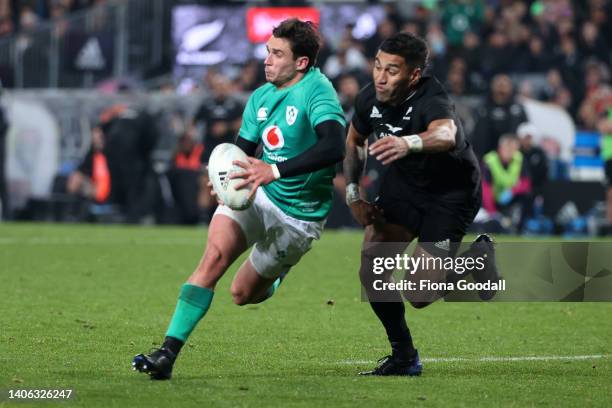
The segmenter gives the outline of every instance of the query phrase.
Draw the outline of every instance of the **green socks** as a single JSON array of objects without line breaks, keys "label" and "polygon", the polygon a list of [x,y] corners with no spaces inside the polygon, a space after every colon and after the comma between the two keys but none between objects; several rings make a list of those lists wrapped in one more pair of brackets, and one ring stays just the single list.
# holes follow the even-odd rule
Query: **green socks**
[{"label": "green socks", "polygon": [[199,321],[207,312],[212,302],[214,292],[209,289],[185,283],[181,288],[175,311],[167,331],[166,336],[175,338],[185,342]]}]

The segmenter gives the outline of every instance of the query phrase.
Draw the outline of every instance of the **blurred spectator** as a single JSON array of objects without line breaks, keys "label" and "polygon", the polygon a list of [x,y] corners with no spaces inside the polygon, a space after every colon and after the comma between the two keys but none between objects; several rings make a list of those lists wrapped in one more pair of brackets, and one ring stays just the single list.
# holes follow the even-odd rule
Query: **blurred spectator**
[{"label": "blurred spectator", "polygon": [[483,191],[483,208],[491,215],[500,213],[511,218],[520,231],[524,219],[528,214],[531,189],[531,181],[529,177],[527,167],[522,154],[519,149],[519,142],[514,134],[505,134],[499,140],[499,145],[496,151],[492,151],[486,154],[483,159],[482,179]]},{"label": "blurred spectator", "polygon": [[464,34],[468,31],[478,31],[484,19],[484,14],[485,8],[483,0],[444,0],[440,6],[442,13],[442,21],[446,29],[446,37],[451,47],[456,47],[462,45]]},{"label": "blurred spectator", "polygon": [[580,31],[580,48],[585,57],[593,57],[604,63],[608,62],[610,57],[610,51],[606,40],[602,37],[596,24],[590,21],[585,21]]},{"label": "blurred spectator", "polygon": [[571,36],[568,35],[561,38],[560,46],[557,51],[557,60],[556,64],[563,80],[573,98],[571,109],[572,116],[577,110],[577,103],[582,99],[584,92],[582,84],[583,73],[582,64],[582,59],[577,49],[576,42]]},{"label": "blurred spectator", "polygon": [[410,21],[406,21],[406,22],[402,24],[400,31],[404,32],[408,32],[418,36],[422,36],[423,35],[422,30],[423,25],[421,22],[414,20]]},{"label": "blurred spectator", "polygon": [[532,35],[528,42],[528,53],[526,54],[524,67],[526,72],[535,73],[545,73],[554,66],[554,57],[550,49],[546,48],[543,39],[537,35]]},{"label": "blurred spectator", "polygon": [[111,177],[107,157],[105,153],[105,145],[103,132],[101,128],[97,126],[92,129],[92,135],[91,146],[86,156],[77,169],[71,173],[67,181],[67,193],[77,195],[100,204],[106,203],[109,198],[111,189]]},{"label": "blurred spectator", "polygon": [[7,16],[4,16],[0,17],[0,37],[3,37],[12,34],[14,30],[14,27],[13,22],[11,18]]},{"label": "blurred spectator", "polygon": [[234,90],[229,79],[223,75],[218,73],[212,73],[207,80],[209,88],[211,91],[211,96],[203,100],[194,116],[190,132],[195,136],[196,126],[203,125],[204,134],[202,138],[204,145],[204,157],[203,161],[207,163],[212,151],[218,144],[225,143],[232,143],[241,125],[241,117],[243,109],[243,105],[233,96]]},{"label": "blurred spectator", "polygon": [[448,70],[448,60],[446,39],[440,25],[436,23],[433,23],[428,26],[426,38],[430,51],[429,69],[432,74],[438,78],[442,78],[446,77]]},{"label": "blurred spectator", "polygon": [[546,49],[549,49],[558,43],[558,34],[554,24],[556,16],[553,16],[551,12],[545,8],[544,2],[539,0],[531,4],[530,12],[533,22],[532,26],[534,33],[542,39]]},{"label": "blurred spectator", "polygon": [[571,94],[564,84],[559,70],[555,69],[548,70],[546,77],[546,84],[540,91],[539,99],[556,104],[568,110],[570,109],[573,99]]},{"label": "blurred spectator", "polygon": [[487,44],[483,47],[481,65],[480,69],[485,77],[486,78],[490,78],[495,75],[500,73],[509,71],[509,67],[514,63],[513,58],[512,51],[509,45],[508,37],[504,32],[498,31],[494,31],[488,38]]},{"label": "blurred spectator", "polygon": [[475,72],[479,70],[482,57],[482,49],[480,39],[478,35],[471,31],[467,31],[464,36],[462,47],[452,52],[452,55],[461,57],[466,63],[468,71]]},{"label": "blurred spectator", "polygon": [[344,112],[347,123],[351,120],[354,110],[354,105],[356,96],[360,89],[359,83],[357,79],[354,75],[346,74],[337,78],[337,87],[338,97]]},{"label": "blurred spectator", "polygon": [[542,189],[549,179],[549,172],[548,159],[545,152],[537,145],[534,139],[539,139],[539,131],[536,126],[529,122],[525,122],[520,125],[517,130],[517,134],[519,138],[520,146],[520,150],[523,155],[523,158],[527,167],[528,174],[530,175],[531,183],[534,195],[538,195],[542,193]]},{"label": "blurred spectator", "polygon": [[335,80],[339,75],[366,70],[367,65],[367,61],[361,51],[356,45],[354,41],[348,38],[343,38],[340,43],[339,47],[335,54],[331,55],[327,60],[323,68],[325,75],[332,80]]},{"label": "blurred spectator", "polygon": [[170,169],[167,174],[178,213],[180,223],[185,224],[196,224],[199,220],[200,212],[200,208],[210,207],[211,202],[208,202],[206,197],[200,197],[203,193],[200,186],[205,186],[205,182],[201,180],[204,169],[202,163],[204,148],[203,144],[198,142],[190,134],[186,133],[179,138]]},{"label": "blurred spectator", "polygon": [[489,99],[479,110],[477,115],[476,124],[472,138],[474,149],[478,157],[482,157],[487,153],[496,149],[501,135],[508,133],[515,134],[519,124],[527,121],[527,117],[523,106],[515,100],[514,90],[511,78],[503,73],[494,77],[491,83],[491,90]]},{"label": "blurred spectator", "polygon": [[549,136],[543,136],[541,139],[539,144],[546,154],[549,164],[549,180],[569,180],[569,163],[565,161],[561,158],[561,144],[556,138]]},{"label": "blurred spectator", "polygon": [[90,149],[79,168],[69,178],[67,189],[70,193],[79,194],[100,203],[114,204],[120,206],[129,223],[138,223],[151,212],[153,174],[151,160],[151,153],[157,141],[157,135],[152,118],[145,111],[140,111],[123,104],[116,104],[104,110],[100,116],[100,123],[92,132],[92,144]]},{"label": "blurred spectator", "polygon": [[376,33],[371,37],[365,41],[365,47],[364,51],[366,59],[373,59],[375,56],[381,43],[386,39],[392,36],[399,29],[393,19],[387,17],[378,25]]},{"label": "blurred spectator", "polygon": [[263,66],[258,60],[253,59],[246,63],[242,69],[239,76],[238,81],[238,87],[241,92],[250,93],[253,91],[265,82],[265,77],[264,73]]},{"label": "blurred spectator", "polygon": [[587,63],[585,79],[585,98],[580,106],[578,116],[583,126],[588,129],[596,129],[597,124],[601,117],[606,113],[608,108],[612,105],[612,88],[609,83],[610,75],[606,67],[595,61]]},{"label": "blurred spectator", "polygon": [[[241,124],[242,113],[244,106],[238,100],[233,97],[234,90],[231,83],[228,78],[218,73],[212,71],[207,77],[207,82],[212,93],[211,97],[208,97],[202,102],[193,119],[190,129],[190,137],[196,140],[196,126],[201,125],[204,129],[203,141],[204,151],[202,158],[202,163],[207,164],[212,150],[218,145],[222,143],[233,143]],[[202,204],[207,206],[208,216],[211,217],[216,207],[216,201],[207,196],[200,199]],[[204,190],[209,194],[208,188]],[[208,177],[205,172],[204,177]]]},{"label": "blurred spectator", "polygon": [[463,70],[456,68],[448,71],[446,82],[445,84],[448,91],[451,95],[455,97],[462,96],[466,94],[466,85],[465,74]]},{"label": "blurred spectator", "polygon": [[39,24],[40,18],[27,3],[21,6],[19,13],[19,19],[18,19],[20,31],[34,31]]}]

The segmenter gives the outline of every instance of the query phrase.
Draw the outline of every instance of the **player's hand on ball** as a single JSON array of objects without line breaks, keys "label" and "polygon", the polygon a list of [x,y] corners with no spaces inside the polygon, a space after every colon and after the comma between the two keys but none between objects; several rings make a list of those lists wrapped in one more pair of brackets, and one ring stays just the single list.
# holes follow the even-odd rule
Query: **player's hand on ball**
[{"label": "player's hand on ball", "polygon": [[245,170],[241,172],[236,172],[230,175],[231,179],[241,178],[243,181],[235,185],[235,189],[238,190],[252,183],[252,187],[249,196],[251,200],[254,196],[259,185],[266,185],[275,180],[274,173],[270,165],[260,160],[250,157],[248,157],[246,163],[241,161],[235,161],[232,163],[240,167]]},{"label": "player's hand on ball", "polygon": [[376,222],[384,221],[383,211],[374,205],[363,200],[358,200],[350,204],[350,209],[352,214],[355,219],[360,225],[365,226],[370,225]]},{"label": "player's hand on ball", "polygon": [[220,205],[224,205],[224,203],[214,190],[213,186],[211,181],[207,181],[207,186],[210,190],[210,195],[214,198],[215,198],[218,204]]},{"label": "player's hand on ball", "polygon": [[396,136],[386,136],[373,143],[369,148],[369,153],[377,158],[377,160],[381,161],[383,165],[389,164],[396,160],[400,159],[406,156],[410,149],[408,143],[400,137]]}]

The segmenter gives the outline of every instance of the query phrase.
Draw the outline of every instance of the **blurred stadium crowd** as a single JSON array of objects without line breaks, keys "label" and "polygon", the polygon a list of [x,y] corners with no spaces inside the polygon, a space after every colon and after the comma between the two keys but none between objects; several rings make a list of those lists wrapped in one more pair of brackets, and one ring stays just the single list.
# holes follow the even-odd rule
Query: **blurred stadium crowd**
[{"label": "blurred stadium crowd", "polygon": [[[570,197],[543,214],[546,198],[556,194],[547,190],[553,183],[570,179],[569,162],[561,155],[562,144],[554,133],[530,120],[524,101],[541,101],[568,115],[580,131],[593,131],[602,135],[600,150],[607,178],[612,177],[612,89],[610,80],[612,33],[612,0],[573,1],[569,0],[423,0],[383,4],[384,15],[368,38],[357,35],[355,24],[347,24],[336,38],[326,38],[317,65],[333,81],[348,120],[351,116],[356,94],[370,79],[374,55],[380,42],[398,30],[416,33],[427,40],[431,53],[429,72],[440,80],[457,103],[456,108],[483,167],[484,207],[477,219],[476,228],[517,233],[607,232],[612,222],[612,190],[606,187],[597,206],[593,200],[577,207]],[[69,171],[65,169],[56,182],[56,191],[86,197],[88,201],[80,201],[79,219],[117,219],[137,222],[152,217],[158,222],[200,223],[208,221],[215,205],[205,188],[206,176],[203,170],[212,149],[219,143],[232,141],[239,127],[242,110],[248,94],[264,82],[261,60],[253,59],[238,67],[208,67],[201,75],[176,77],[163,81],[147,91],[197,100],[193,109],[173,110],[164,127],[150,125],[160,118],[129,104],[117,103],[104,107],[93,130],[91,148],[81,163]],[[0,0],[0,36],[27,29],[41,19],[56,19],[68,12],[105,3],[97,0],[43,0],[20,1]],[[344,205],[344,182],[339,170],[335,183],[338,194],[328,225],[335,227],[355,227]],[[161,167],[152,153],[161,140],[171,140],[172,154]],[[369,163],[364,185],[374,186],[380,170],[375,163]],[[116,80],[113,87],[119,92],[135,92],[139,83]],[[26,218],[33,215],[27,212],[11,216]],[[587,228],[590,221],[597,224],[595,228]]]},{"label": "blurred stadium crowd", "polygon": [[109,0],[28,0],[24,1],[18,0],[0,0],[0,37],[10,35],[16,32],[21,32],[36,29],[39,24],[46,20],[59,20],[71,13],[89,8],[104,3]]}]

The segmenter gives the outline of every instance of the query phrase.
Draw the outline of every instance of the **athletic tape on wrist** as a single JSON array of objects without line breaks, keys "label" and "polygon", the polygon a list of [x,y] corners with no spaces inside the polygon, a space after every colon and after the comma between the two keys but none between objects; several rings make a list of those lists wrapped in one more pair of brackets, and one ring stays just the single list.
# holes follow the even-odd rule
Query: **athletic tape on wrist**
[{"label": "athletic tape on wrist", "polygon": [[414,135],[404,136],[402,137],[406,142],[408,144],[410,152],[418,152],[422,151],[423,147],[423,142],[421,137],[415,134]]},{"label": "athletic tape on wrist", "polygon": [[271,166],[273,173],[275,179],[280,179],[281,177],[280,170],[279,172],[278,168],[276,164],[271,164]]},{"label": "athletic tape on wrist", "polygon": [[349,205],[354,202],[358,201],[361,199],[359,189],[359,187],[357,183],[351,183],[346,186],[346,201],[347,205]]}]

